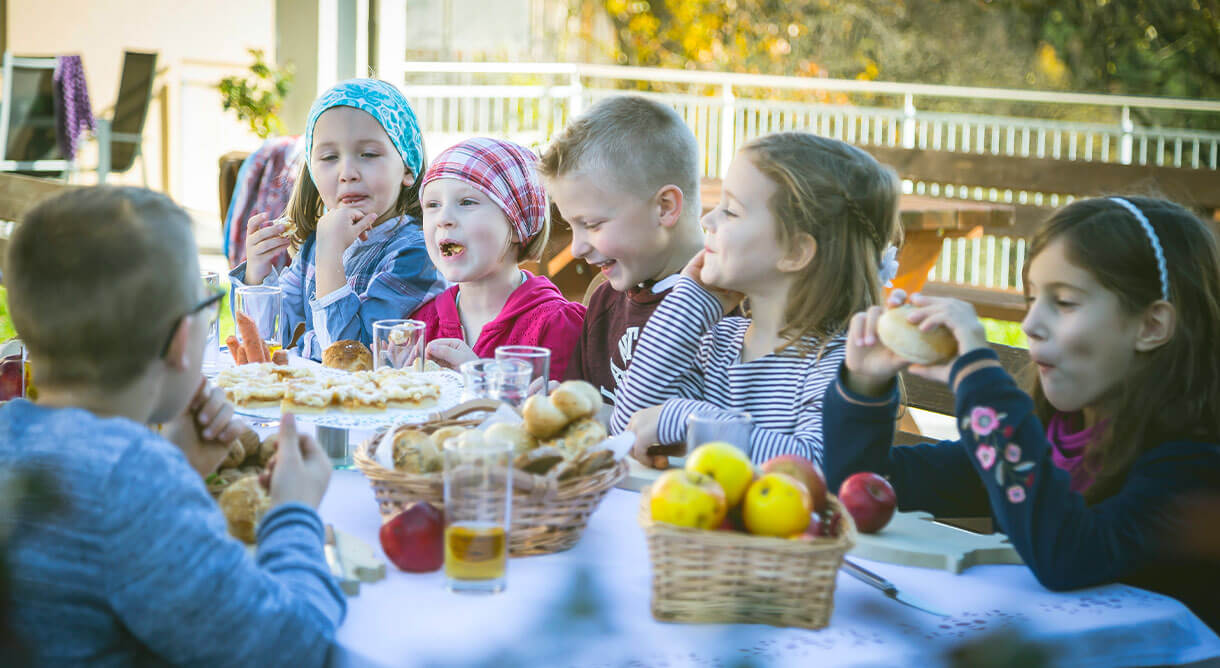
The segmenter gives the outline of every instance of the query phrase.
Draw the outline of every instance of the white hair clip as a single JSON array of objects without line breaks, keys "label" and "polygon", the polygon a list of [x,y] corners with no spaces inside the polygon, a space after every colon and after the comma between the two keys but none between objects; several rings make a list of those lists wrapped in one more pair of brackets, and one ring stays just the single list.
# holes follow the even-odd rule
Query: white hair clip
[{"label": "white hair clip", "polygon": [[882,284],[887,288],[892,287],[892,281],[898,274],[899,265],[897,259],[898,248],[893,245],[889,245],[884,251],[881,257],[879,265],[879,277]]},{"label": "white hair clip", "polygon": [[1169,285],[1166,261],[1161,243],[1150,222],[1144,213],[1137,207],[1126,199],[1119,197],[1110,197],[1109,199],[1121,205],[1137,219],[1148,238],[1154,252],[1160,279],[1161,295],[1164,301],[1169,301]]}]

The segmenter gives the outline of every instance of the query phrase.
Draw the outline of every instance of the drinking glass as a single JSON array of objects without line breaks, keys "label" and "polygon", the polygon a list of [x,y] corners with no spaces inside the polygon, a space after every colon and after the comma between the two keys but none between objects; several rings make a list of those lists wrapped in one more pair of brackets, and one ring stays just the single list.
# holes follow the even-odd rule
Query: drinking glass
[{"label": "drinking glass", "polygon": [[531,380],[535,369],[527,362],[517,359],[492,360],[484,369],[486,373],[488,392],[490,398],[519,407],[531,393]]},{"label": "drinking glass", "polygon": [[532,371],[527,394],[539,394],[546,395],[548,391],[551,352],[548,348],[533,346],[514,345],[496,347],[495,358],[499,360],[516,359],[527,363],[531,366]]},{"label": "drinking glass", "polygon": [[396,320],[378,320],[373,323],[373,353],[375,369],[385,368],[423,370],[425,355],[426,324],[417,320],[400,319]]},{"label": "drinking glass", "polygon": [[751,453],[751,437],[753,426],[751,417],[747,412],[726,410],[713,413],[694,413],[688,416],[687,421],[686,455],[702,444],[714,441],[726,442],[742,450],[748,457]]},{"label": "drinking glass", "polygon": [[[220,344],[219,333],[219,308],[212,312],[212,318],[208,326],[208,332],[202,359],[202,373],[209,376],[218,371],[219,366],[219,348]],[[219,287],[219,275],[215,272],[201,272],[201,276],[209,291],[214,290]]]},{"label": "drinking glass", "polygon": [[505,590],[511,512],[513,447],[511,443],[502,439],[485,440],[480,446],[460,445],[458,439],[449,439],[444,445],[443,493],[445,522],[444,543],[444,567],[447,589],[457,593],[490,594]]},{"label": "drinking glass", "polygon": [[0,403],[17,398],[25,397],[28,380],[28,366],[26,349],[20,341],[14,340],[5,343],[0,350]]},{"label": "drinking glass", "polygon": [[[241,313],[253,320],[260,335],[272,353],[281,348],[282,302],[282,291],[277,286],[239,286],[235,291],[235,323]],[[236,327],[238,338],[245,344],[240,324]]]}]

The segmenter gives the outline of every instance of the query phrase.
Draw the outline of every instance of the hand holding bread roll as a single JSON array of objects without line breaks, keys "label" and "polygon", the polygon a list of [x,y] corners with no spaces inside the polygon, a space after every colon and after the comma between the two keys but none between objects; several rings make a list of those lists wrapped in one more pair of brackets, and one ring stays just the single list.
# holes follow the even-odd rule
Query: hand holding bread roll
[{"label": "hand holding bread roll", "polygon": [[908,317],[915,307],[910,304],[906,304],[893,308],[887,309],[877,321],[877,334],[882,343],[900,357],[922,365],[932,365],[949,360],[956,356],[958,351],[958,344],[953,334],[947,327],[940,325],[928,331],[922,331],[918,324],[909,322]]}]

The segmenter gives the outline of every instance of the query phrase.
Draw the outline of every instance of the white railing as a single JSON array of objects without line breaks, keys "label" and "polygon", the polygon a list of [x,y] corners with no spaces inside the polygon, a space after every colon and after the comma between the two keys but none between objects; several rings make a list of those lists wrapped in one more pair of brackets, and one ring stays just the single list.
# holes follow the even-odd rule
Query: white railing
[{"label": "white railing", "polygon": [[[718,73],[577,64],[409,62],[400,65],[404,91],[417,108],[432,153],[461,138],[481,134],[501,135],[540,149],[571,117],[602,97],[629,91],[637,84],[664,85],[665,92],[639,92],[674,106],[694,131],[701,151],[703,177],[722,177],[737,147],[756,136],[782,130],[806,130],[859,145],[918,148],[926,150],[1073,161],[1166,166],[1211,170],[1220,169],[1220,133],[1136,125],[1133,118],[1171,111],[1220,117],[1220,101],[1138,97]],[[934,279],[987,287],[1019,289],[1026,242],[1020,239],[986,236],[981,239],[946,240],[941,260],[929,276]],[[910,193],[998,202],[1058,206],[1070,200],[1073,193],[1040,192],[906,181],[903,188]],[[942,109],[956,105],[965,108],[980,101],[1037,107],[1045,117],[970,113]],[[814,102],[784,101],[795,91],[838,99]],[[1106,118],[1113,122],[1061,120],[1074,114]],[[935,111],[919,109],[919,105],[937,107]]]}]

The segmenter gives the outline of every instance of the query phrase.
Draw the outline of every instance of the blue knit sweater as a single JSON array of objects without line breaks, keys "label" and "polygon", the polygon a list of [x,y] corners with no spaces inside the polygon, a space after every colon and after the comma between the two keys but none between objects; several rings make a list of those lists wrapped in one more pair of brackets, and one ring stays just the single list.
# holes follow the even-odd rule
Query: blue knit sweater
[{"label": "blue knit sweater", "polygon": [[7,556],[13,588],[9,618],[16,636],[31,651],[35,665],[75,666],[183,665],[204,666],[322,666],[346,608],[345,598],[330,574],[323,555],[323,527],[315,511],[300,504],[286,504],[269,511],[258,529],[258,550],[253,558],[242,544],[227,535],[225,519],[179,448],[139,424],[123,418],[100,418],[81,409],[51,409],[17,399],[0,407],[0,470],[40,471],[54,480],[63,508],[15,524]]},{"label": "blue knit sweater", "polygon": [[1220,625],[1220,563],[1181,553],[1166,538],[1179,528],[1172,503],[1183,494],[1220,489],[1220,445],[1187,441],[1166,442],[1148,450],[1136,460],[1119,492],[1090,506],[1081,494],[1069,490],[1070,475],[1053,463],[1045,429],[1034,414],[1032,400],[1002,367],[994,352],[987,348],[964,355],[953,364],[950,377],[962,440],[891,448],[899,399],[896,387],[879,399],[851,393],[840,379],[830,385],[824,399],[825,474],[833,490],[849,475],[863,470],[886,475],[895,489],[901,511],[923,510],[938,516],[992,516],[1039,581],[1051,590],[1072,589],[1119,581],[1175,596],[1215,629]]}]

